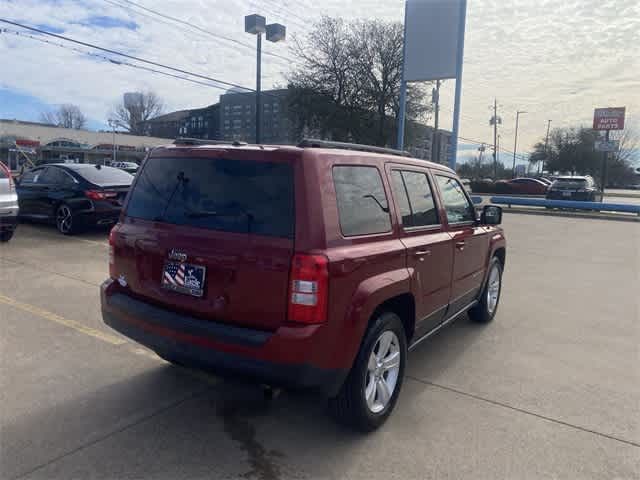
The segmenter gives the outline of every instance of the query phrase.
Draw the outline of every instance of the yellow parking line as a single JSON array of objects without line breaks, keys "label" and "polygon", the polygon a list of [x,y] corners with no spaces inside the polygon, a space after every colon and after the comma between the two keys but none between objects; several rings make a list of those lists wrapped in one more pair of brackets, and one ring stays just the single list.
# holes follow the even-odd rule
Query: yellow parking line
[{"label": "yellow parking line", "polygon": [[11,298],[0,294],[0,302],[20,310],[30,313],[39,317],[59,324],[75,330],[79,332],[93,337],[113,345],[122,345],[128,342],[124,339],[105,333],[87,326],[79,322],[65,318],[56,314],[32,305],[20,302]]}]

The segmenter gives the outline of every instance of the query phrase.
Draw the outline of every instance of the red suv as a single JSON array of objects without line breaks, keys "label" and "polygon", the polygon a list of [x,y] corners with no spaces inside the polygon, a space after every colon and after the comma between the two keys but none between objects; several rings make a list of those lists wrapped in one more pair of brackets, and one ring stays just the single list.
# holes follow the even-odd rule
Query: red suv
[{"label": "red suv", "polygon": [[185,143],[155,149],[144,162],[129,194],[121,219],[110,234],[110,278],[100,287],[104,323],[177,364],[251,377],[270,385],[316,388],[329,396],[331,409],[338,419],[366,432],[380,426],[392,412],[401,388],[409,350],[465,312],[480,323],[492,320],[498,307],[505,256],[505,238],[500,225],[502,213],[499,207],[486,206],[479,220],[473,205],[455,173],[444,166],[403,157],[395,151],[309,140],[297,146],[204,145]]}]

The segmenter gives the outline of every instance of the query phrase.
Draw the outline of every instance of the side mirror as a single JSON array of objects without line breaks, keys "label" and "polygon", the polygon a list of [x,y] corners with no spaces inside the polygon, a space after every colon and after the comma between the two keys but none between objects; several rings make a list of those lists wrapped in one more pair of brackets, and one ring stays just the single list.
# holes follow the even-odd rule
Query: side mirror
[{"label": "side mirror", "polygon": [[483,209],[481,216],[480,223],[483,225],[500,225],[502,222],[502,208],[498,206],[490,205],[486,205]]}]

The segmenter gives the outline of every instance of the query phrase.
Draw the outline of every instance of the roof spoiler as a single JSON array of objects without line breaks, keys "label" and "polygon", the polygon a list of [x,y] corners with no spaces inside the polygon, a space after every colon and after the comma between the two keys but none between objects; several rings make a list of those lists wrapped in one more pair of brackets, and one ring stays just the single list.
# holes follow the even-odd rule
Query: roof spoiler
[{"label": "roof spoiler", "polygon": [[213,140],[193,138],[185,138],[181,137],[176,139],[173,143],[175,145],[231,145],[237,147],[249,145],[246,142],[234,141]]},{"label": "roof spoiler", "polygon": [[301,148],[323,148],[342,149],[392,155],[397,156],[411,157],[412,156],[409,152],[400,150],[374,146],[360,144],[341,142],[330,141],[315,139],[303,139],[297,146]]}]

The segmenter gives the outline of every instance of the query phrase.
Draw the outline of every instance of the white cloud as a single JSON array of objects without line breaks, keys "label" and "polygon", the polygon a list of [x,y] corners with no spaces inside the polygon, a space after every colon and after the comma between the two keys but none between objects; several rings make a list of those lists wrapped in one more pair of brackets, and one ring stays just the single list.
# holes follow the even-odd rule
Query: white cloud
[{"label": "white cloud", "polygon": [[[546,119],[554,119],[554,126],[582,124],[589,126],[594,106],[626,105],[631,115],[640,112],[640,56],[636,53],[640,40],[640,2],[632,0],[469,0],[462,110],[461,135],[485,141],[492,140],[489,105],[498,96],[503,120],[502,136],[505,148],[512,149],[516,109],[529,111],[521,120],[521,145],[525,150],[545,133]],[[255,38],[244,33],[243,16],[257,11],[288,26],[290,35],[303,34],[313,20],[322,14],[353,18],[375,18],[400,21],[403,16],[403,1],[355,0],[292,1],[287,0],[134,0],[148,7],[185,19],[211,31],[248,44],[249,48],[188,31],[181,27],[144,16],[132,8],[120,8],[104,0],[3,0],[0,4],[0,16],[33,25],[41,24],[64,29],[66,35],[250,87],[255,84]],[[221,91],[90,59],[58,48],[2,34],[0,38],[0,52],[4,66],[0,72],[0,86],[32,95],[50,104],[69,102],[77,103],[95,120],[105,119],[111,106],[124,91],[143,88],[155,89],[172,109],[200,106],[215,102]],[[282,83],[292,63],[265,55],[263,66],[265,88]],[[135,22],[141,27],[134,31],[116,28],[94,28],[78,23],[92,16],[107,16]],[[454,82],[448,81],[443,90],[443,126],[450,125]],[[265,50],[289,56],[286,44],[265,44]]]}]

